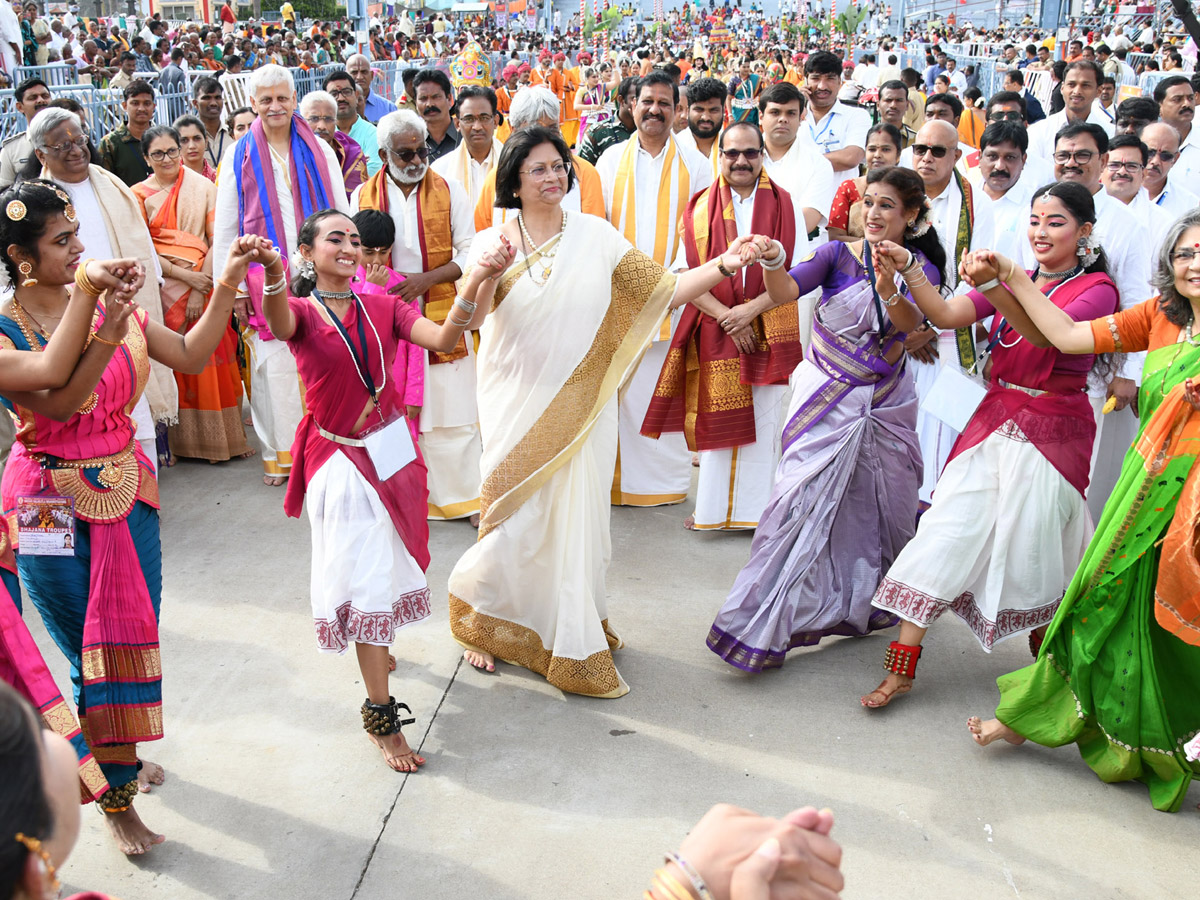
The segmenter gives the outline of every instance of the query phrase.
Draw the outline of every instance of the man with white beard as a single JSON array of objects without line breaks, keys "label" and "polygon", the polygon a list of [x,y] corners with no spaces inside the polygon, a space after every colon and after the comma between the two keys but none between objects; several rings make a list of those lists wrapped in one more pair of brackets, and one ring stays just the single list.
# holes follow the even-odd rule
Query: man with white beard
[{"label": "man with white beard", "polygon": [[[383,168],[355,191],[350,201],[353,210],[375,209],[388,213],[396,224],[391,267],[406,278],[394,290],[407,301],[422,298],[425,317],[443,323],[455,300],[455,281],[461,276],[475,231],[472,203],[460,183],[445,179],[429,168],[426,123],[414,111],[404,109],[384,115],[378,122],[377,136]],[[451,353],[429,352],[424,405],[421,410],[419,442],[428,468],[429,518],[446,520],[470,517],[472,524],[478,524],[481,448],[476,401],[475,346],[473,336],[467,333]]]}]

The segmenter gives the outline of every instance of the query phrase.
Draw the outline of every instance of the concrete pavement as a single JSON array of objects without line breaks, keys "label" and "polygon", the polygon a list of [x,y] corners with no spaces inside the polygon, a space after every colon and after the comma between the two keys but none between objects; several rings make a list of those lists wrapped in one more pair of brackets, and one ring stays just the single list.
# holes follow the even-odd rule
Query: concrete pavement
[{"label": "concrete pavement", "polygon": [[[983,654],[964,625],[949,616],[931,631],[914,692],[875,714],[860,708],[857,697],[877,684],[888,636],[838,640],[791,654],[783,670],[752,678],[735,672],[703,646],[707,628],[749,551],[750,535],[690,534],[680,526],[690,507],[614,511],[609,617],[628,645],[616,661],[632,692],[615,702],[564,695],[530,673],[503,665],[491,676],[463,666],[447,625],[446,578],[475,533],[465,522],[432,525],[433,617],[400,633],[393,691],[419,718],[406,732],[429,761],[419,774],[407,777],[388,770],[361,730],[358,710],[364,695],[352,652],[342,657],[317,654],[308,602],[310,538],[307,521],[284,518],[281,489],[262,486],[257,459],[216,466],[183,461],[162,478],[164,581],[162,628],[166,738],[142,753],[166,767],[168,783],[137,801],[142,817],[168,839],[144,858],[126,861],[112,844],[97,813],[87,808],[80,844],[62,873],[66,890],[95,889],[128,900],[221,898],[604,900],[640,897],[654,867],[710,805],[723,800],[775,815],[805,804],[832,807],[845,856],[846,898],[1175,898],[1195,893],[1196,788],[1178,816],[1154,812],[1141,785],[1103,786],[1071,749],[975,747],[965,733],[965,717],[994,707],[996,676],[1028,661],[1023,639]],[[61,685],[68,684],[60,657],[28,603],[26,617]]]}]

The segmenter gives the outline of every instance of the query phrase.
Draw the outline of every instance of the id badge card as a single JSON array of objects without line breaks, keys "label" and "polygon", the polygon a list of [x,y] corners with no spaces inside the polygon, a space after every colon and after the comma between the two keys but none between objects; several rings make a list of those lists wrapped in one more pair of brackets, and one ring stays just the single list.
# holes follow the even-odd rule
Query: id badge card
[{"label": "id badge card", "polygon": [[976,379],[963,372],[955,363],[941,365],[935,381],[921,404],[921,409],[959,433],[963,431],[986,395],[986,388]]},{"label": "id badge card", "polygon": [[76,533],[74,511],[74,498],[47,494],[19,496],[17,500],[18,549],[22,555],[57,556],[75,556]]},{"label": "id badge card", "polygon": [[417,452],[406,419],[401,416],[363,438],[365,448],[375,468],[377,476],[381,481],[385,481],[417,458]]}]

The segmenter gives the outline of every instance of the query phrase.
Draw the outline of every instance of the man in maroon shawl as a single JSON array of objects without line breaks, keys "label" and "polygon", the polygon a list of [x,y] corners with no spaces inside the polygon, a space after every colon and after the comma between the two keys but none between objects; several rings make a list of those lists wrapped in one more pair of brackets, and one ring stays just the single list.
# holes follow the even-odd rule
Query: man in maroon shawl
[{"label": "man in maroon shawl", "polygon": [[[684,525],[701,530],[732,530],[754,528],[770,493],[779,453],[779,428],[789,375],[802,358],[796,304],[775,305],[764,289],[761,266],[755,264],[729,278],[684,310],[642,427],[642,434],[656,438],[664,432],[683,431],[691,450],[699,451],[700,469],[696,510]],[[771,181],[763,170],[763,140],[757,125],[739,124],[726,129],[719,140],[721,175],[711,187],[694,195],[682,217],[683,239],[674,269],[694,268],[722,253],[739,234],[765,235],[782,245],[778,266],[807,255],[806,231],[787,192]]]},{"label": "man in maroon shawl", "polygon": [[347,197],[368,178],[367,162],[361,146],[346,134],[338,130],[337,101],[325,91],[314,91],[305,95],[300,105],[301,113],[316,136],[330,144],[341,167]]}]

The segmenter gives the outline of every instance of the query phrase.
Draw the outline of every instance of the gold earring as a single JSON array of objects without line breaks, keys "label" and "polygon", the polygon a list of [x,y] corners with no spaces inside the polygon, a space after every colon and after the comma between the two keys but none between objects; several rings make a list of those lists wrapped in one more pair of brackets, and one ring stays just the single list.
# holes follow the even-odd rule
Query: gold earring
[{"label": "gold earring", "polygon": [[18,266],[18,271],[25,278],[21,283],[21,287],[31,287],[38,285],[38,279],[31,277],[32,267],[28,261],[22,261]]}]

